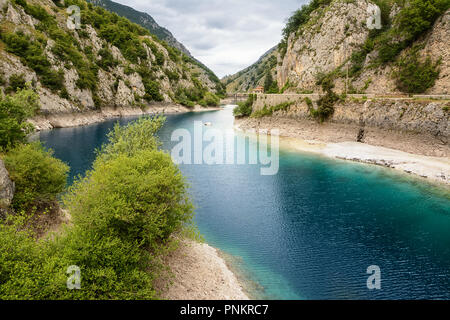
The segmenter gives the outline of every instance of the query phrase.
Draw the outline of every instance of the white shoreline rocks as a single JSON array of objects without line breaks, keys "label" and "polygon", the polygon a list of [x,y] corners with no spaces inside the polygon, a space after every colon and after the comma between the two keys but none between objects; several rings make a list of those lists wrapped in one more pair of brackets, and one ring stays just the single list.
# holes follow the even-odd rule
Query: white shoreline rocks
[{"label": "white shoreline rocks", "polygon": [[[380,130],[369,129],[373,135],[368,143],[353,142],[349,138],[354,136],[356,128],[350,125],[319,125],[313,122],[297,121],[290,122],[279,119],[275,121],[270,117],[266,119],[243,119],[237,121],[234,129],[245,132],[269,132],[274,128],[280,128],[281,145],[299,151],[310,152],[333,158],[382,166],[418,176],[448,186],[450,185],[450,158],[446,156],[439,157],[422,155],[413,152],[418,149],[426,154],[432,152],[433,147],[422,144],[428,139],[422,141],[421,137],[398,134],[386,131],[386,135]],[[413,151],[411,152],[397,150],[401,144],[404,149]],[[377,145],[373,145],[373,141],[378,141]],[[423,148],[418,148],[417,142]]]},{"label": "white shoreline rocks", "polygon": [[101,122],[110,119],[133,116],[183,113],[190,112],[196,112],[220,110],[220,108],[206,107],[197,106],[193,108],[188,108],[180,105],[172,104],[159,104],[143,109],[136,107],[131,107],[103,108],[97,111],[90,111],[70,113],[60,113],[44,115],[38,115],[28,120],[34,126],[37,131],[48,130],[56,128],[62,128],[84,126]]},{"label": "white shoreline rocks", "polygon": [[158,284],[163,299],[172,300],[249,300],[236,276],[228,267],[224,259],[220,257],[218,250],[204,243],[200,243],[189,239],[181,240],[180,247],[165,259],[174,276],[171,283],[164,282]]}]

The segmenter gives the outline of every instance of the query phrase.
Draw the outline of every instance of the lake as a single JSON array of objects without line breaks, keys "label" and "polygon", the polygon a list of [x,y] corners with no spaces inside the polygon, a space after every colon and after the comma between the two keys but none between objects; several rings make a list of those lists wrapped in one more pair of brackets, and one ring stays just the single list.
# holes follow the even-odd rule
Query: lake
[{"label": "lake", "polygon": [[[278,175],[262,176],[258,165],[180,165],[182,172],[187,177],[196,211],[195,220],[207,243],[223,251],[240,275],[244,276],[249,293],[256,298],[279,299],[450,299],[450,196],[447,190],[438,188],[418,178],[410,177],[385,168],[330,159],[317,155],[281,149]],[[122,118],[84,127],[57,129],[39,133],[40,139],[55,152],[55,156],[71,166],[70,180],[89,169],[95,157],[94,150],[105,142],[107,133],[117,121],[123,126],[136,118]],[[210,122],[213,128],[231,128],[233,124],[232,108],[228,107],[219,111],[168,115],[166,123],[159,135],[167,151],[177,143],[170,141],[173,130],[183,128],[193,132],[194,121]],[[381,290],[368,290],[367,283],[369,266],[379,266],[381,273]]]}]

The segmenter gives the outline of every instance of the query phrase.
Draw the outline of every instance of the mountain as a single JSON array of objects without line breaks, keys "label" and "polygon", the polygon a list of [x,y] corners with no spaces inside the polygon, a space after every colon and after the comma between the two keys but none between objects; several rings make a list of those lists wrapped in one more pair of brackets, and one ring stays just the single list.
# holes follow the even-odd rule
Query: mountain
[{"label": "mountain", "polygon": [[[217,105],[220,99],[215,95],[223,93],[223,88],[219,80],[211,71],[194,59],[169,45],[142,27],[101,7],[96,6],[83,0],[65,0],[63,4],[58,0],[0,0],[0,91],[13,92],[29,83],[39,95],[41,108],[40,114],[72,114],[109,107],[127,107],[146,108],[157,102],[181,104],[190,107],[197,105]],[[66,9],[71,5],[77,5],[81,10],[81,27],[77,29],[68,28]]]},{"label": "mountain", "polygon": [[132,22],[138,24],[147,29],[153,34],[157,36],[160,39],[167,42],[171,46],[192,57],[191,53],[188,50],[185,46],[176,39],[170,31],[163,27],[157,24],[153,17],[146,13],[138,11],[128,6],[124,5],[108,0],[89,0],[87,1],[93,4],[102,7],[109,11],[117,13],[118,15],[126,18]]},{"label": "mountain", "polygon": [[233,75],[224,77],[221,82],[226,86],[227,92],[231,93],[240,92],[246,92],[256,87],[264,84],[265,76],[267,70],[272,69],[276,66],[277,58],[277,47],[273,47],[260,57],[257,62],[245,69]]},{"label": "mountain", "polygon": [[[270,63],[264,63],[264,59],[260,59],[257,63],[235,75],[221,80],[230,92],[239,91],[248,91],[264,82],[263,76],[271,71],[280,92],[295,93],[320,92],[325,79],[335,87],[335,92],[385,94],[408,94],[412,93],[445,94],[450,93],[450,61],[448,41],[450,37],[449,20],[450,1],[446,0],[372,0],[313,0],[308,4],[297,10],[289,20],[283,32],[284,36],[280,43],[271,55],[277,58]],[[380,8],[380,29],[368,26],[368,9],[375,4]]]}]

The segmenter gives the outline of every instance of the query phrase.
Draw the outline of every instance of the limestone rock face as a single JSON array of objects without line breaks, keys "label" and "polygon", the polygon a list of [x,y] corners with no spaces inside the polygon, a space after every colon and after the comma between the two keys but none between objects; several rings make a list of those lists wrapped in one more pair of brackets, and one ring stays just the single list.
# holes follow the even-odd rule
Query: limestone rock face
[{"label": "limestone rock face", "polygon": [[332,71],[343,63],[350,56],[352,51],[364,42],[368,34],[368,30],[365,26],[368,2],[364,0],[358,0],[353,3],[349,3],[337,1],[332,3],[327,7],[315,12],[309,23],[297,34],[292,34],[289,39],[287,52],[282,60],[282,64],[277,66],[277,74],[278,82],[280,87],[284,86],[288,81],[292,84],[302,89],[314,90],[316,86],[316,79],[318,72],[327,73]]},{"label": "limestone rock face", "polygon": [[[276,66],[267,64],[264,56],[253,65],[232,76],[225,77],[222,82],[227,85],[228,92],[247,92],[264,83],[264,75],[270,70],[278,83],[279,89],[284,88],[284,93],[294,93],[321,92],[321,87],[317,84],[317,80],[321,74],[328,74],[334,72],[335,90],[339,94],[345,92],[346,82],[346,71],[352,64],[350,60],[353,53],[359,52],[369,36],[369,30],[367,22],[369,16],[368,7],[373,4],[373,0],[334,0],[327,6],[323,6],[317,9],[310,15],[310,19],[288,38],[286,52],[283,56],[278,48],[274,50],[277,57]],[[440,61],[440,73],[433,87],[429,88],[424,94],[437,95],[445,95],[450,93],[450,52],[449,48],[450,30],[450,10],[447,10],[434,24],[432,28],[421,36],[413,45],[420,47],[419,56],[423,60],[430,56],[433,61]],[[396,61],[384,64],[375,63],[379,52],[375,49],[367,55],[359,73],[349,77],[347,88],[352,92],[367,94],[402,94],[397,87],[394,73],[397,69]],[[395,3],[391,9],[390,16],[393,22],[401,8]],[[412,48],[406,48],[399,56],[405,56]]]},{"label": "limestone rock face", "polygon": [[11,204],[14,194],[15,187],[13,182],[11,180],[2,160],[0,158],[0,218],[5,215],[6,211]]},{"label": "limestone rock face", "polygon": [[[72,37],[77,51],[87,66],[97,71],[95,83],[92,87],[92,77],[87,80],[82,67],[74,65],[73,61],[58,56],[59,49],[57,41],[46,34],[46,40],[42,47],[45,58],[50,62],[50,70],[63,73],[63,80],[64,88],[50,89],[43,84],[41,76],[37,75],[35,71],[28,67],[26,61],[7,51],[5,46],[0,46],[0,76],[3,81],[0,84],[0,92],[8,87],[10,76],[23,74],[25,80],[30,83],[39,95],[41,108],[38,116],[63,115],[95,111],[99,108],[129,107],[138,109],[156,105],[145,100],[145,89],[143,75],[148,74],[151,79],[159,84],[160,93],[163,98],[162,103],[175,103],[177,89],[182,88],[193,88],[197,80],[205,88],[213,92],[221,89],[218,83],[210,80],[208,71],[189,61],[183,61],[180,56],[175,56],[161,43],[151,36],[142,36],[143,46],[147,52],[147,58],[141,57],[134,63],[124,57],[123,51],[109,43],[98,34],[98,30],[91,25],[87,24],[82,25],[82,31],[74,31],[67,28],[65,10],[57,7],[53,1],[47,0],[35,0],[32,4],[39,5],[55,18],[62,32]],[[0,0],[0,24],[7,26],[6,32],[23,32],[33,41],[39,41],[35,27],[41,22],[26,13],[20,5],[9,0]],[[101,66],[99,62],[103,59],[99,52],[104,48],[110,51],[116,64],[112,66]],[[158,50],[159,54],[164,56],[164,63],[156,62],[156,53],[151,50]],[[171,74],[177,74],[180,80],[168,79]],[[87,61],[94,62],[90,65]]]}]

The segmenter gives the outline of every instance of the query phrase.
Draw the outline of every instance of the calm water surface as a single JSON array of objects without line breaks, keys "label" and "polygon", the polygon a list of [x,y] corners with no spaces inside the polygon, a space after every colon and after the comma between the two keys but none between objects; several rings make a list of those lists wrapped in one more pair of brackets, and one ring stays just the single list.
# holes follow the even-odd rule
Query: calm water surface
[{"label": "calm water surface", "polygon": [[[418,180],[379,167],[333,160],[309,154],[282,150],[280,154],[280,170],[276,176],[260,176],[260,167],[247,165],[210,166],[206,165],[182,165],[181,169],[189,181],[196,209],[196,221],[207,242],[231,255],[234,263],[254,285],[248,287],[252,295],[259,298],[280,299],[450,299],[450,196],[447,190],[440,190]],[[126,118],[78,128],[59,129],[40,133],[40,139],[55,151],[55,155],[71,166],[71,179],[89,169],[95,157],[94,150],[104,144],[107,133],[117,121],[124,125],[136,118]],[[194,121],[211,122],[215,128],[231,128],[233,121],[230,108],[224,111],[170,115],[160,135],[166,151],[175,145],[169,140],[173,129],[184,128],[192,131]],[[380,266],[382,275],[382,290],[368,291],[366,269],[372,265]]]}]

